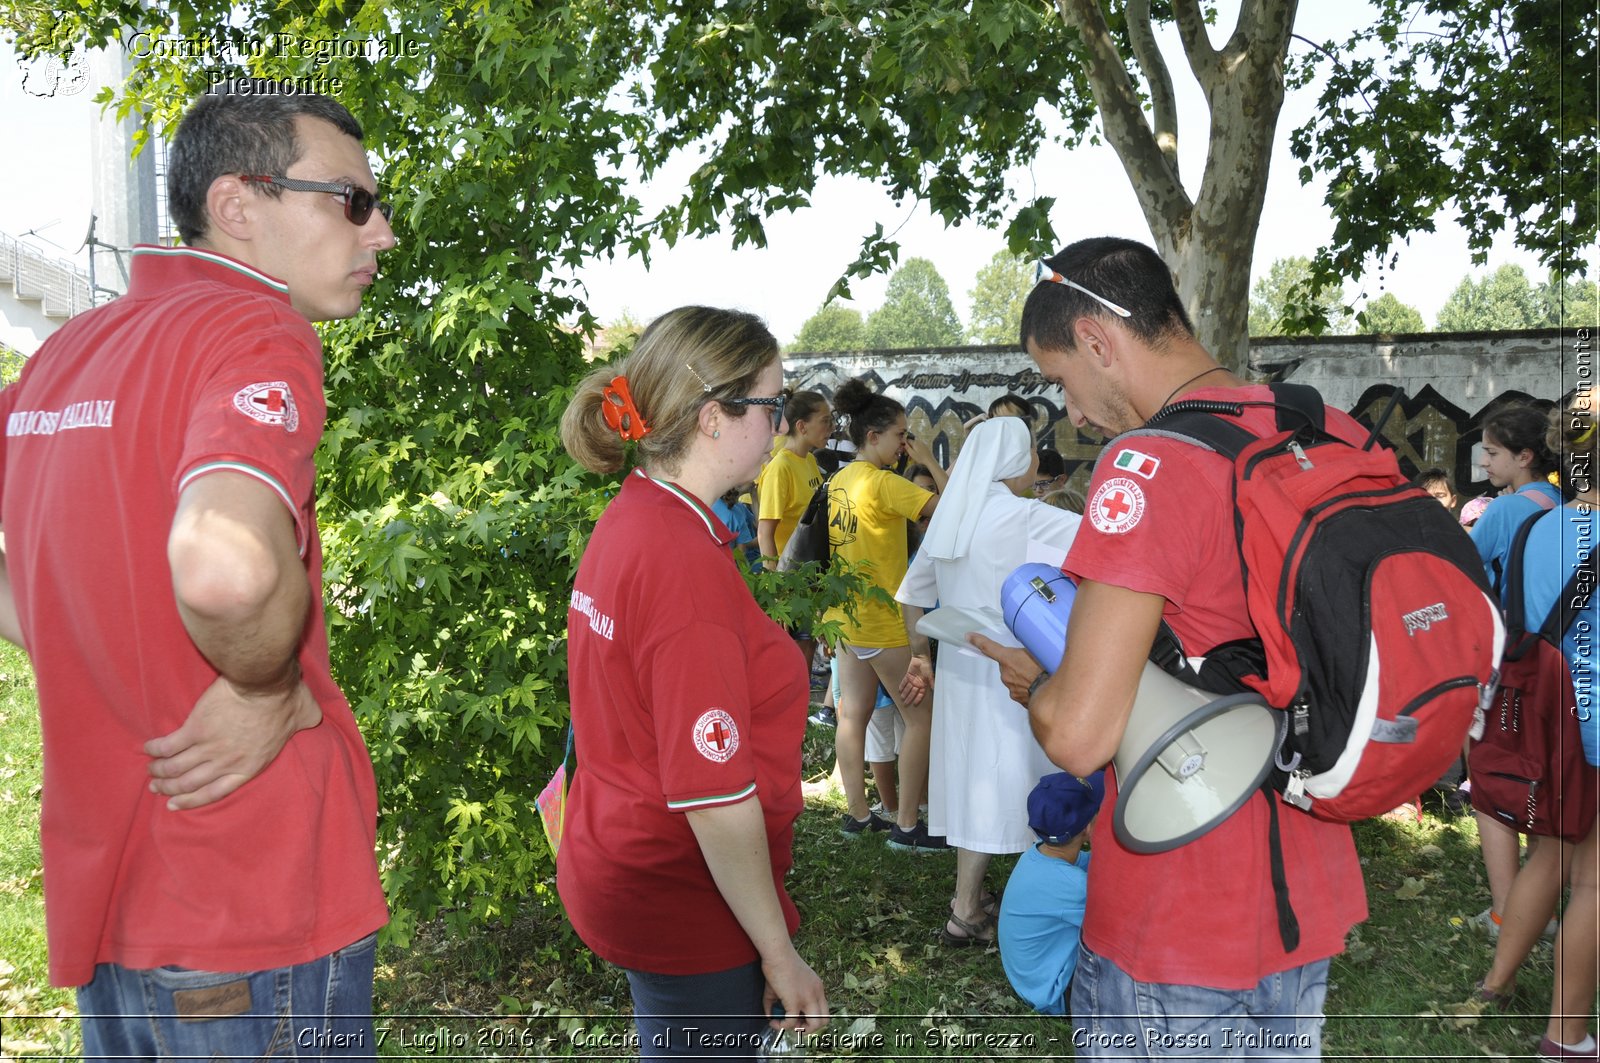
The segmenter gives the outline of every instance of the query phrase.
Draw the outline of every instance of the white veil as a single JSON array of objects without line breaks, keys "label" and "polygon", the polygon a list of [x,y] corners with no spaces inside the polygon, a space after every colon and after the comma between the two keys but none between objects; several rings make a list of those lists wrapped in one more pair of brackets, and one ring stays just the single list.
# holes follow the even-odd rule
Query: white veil
[{"label": "white veil", "polygon": [[1032,462],[1033,442],[1027,421],[1016,417],[998,417],[980,423],[965,439],[920,548],[932,557],[943,560],[953,560],[966,556],[981,519],[987,497],[996,482],[1025,474]]}]

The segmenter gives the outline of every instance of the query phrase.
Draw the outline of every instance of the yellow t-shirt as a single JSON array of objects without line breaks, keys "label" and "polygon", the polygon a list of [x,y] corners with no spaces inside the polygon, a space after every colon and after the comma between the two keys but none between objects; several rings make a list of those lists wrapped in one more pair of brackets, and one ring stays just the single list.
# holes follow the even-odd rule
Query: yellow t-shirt
[{"label": "yellow t-shirt", "polygon": [[757,481],[759,503],[758,520],[776,520],[775,545],[780,554],[796,527],[798,521],[823,478],[814,455],[799,456],[785,446],[781,446],[763,469]]},{"label": "yellow t-shirt", "polygon": [[[888,470],[857,459],[834,475],[829,490],[830,545],[835,554],[855,564],[865,563],[867,577],[892,598],[907,570],[907,521],[918,517],[933,494]],[[825,619],[842,621],[845,642],[865,648],[906,646],[908,638],[898,606],[865,600],[856,605],[856,620],[852,623],[838,607],[825,614]]]}]

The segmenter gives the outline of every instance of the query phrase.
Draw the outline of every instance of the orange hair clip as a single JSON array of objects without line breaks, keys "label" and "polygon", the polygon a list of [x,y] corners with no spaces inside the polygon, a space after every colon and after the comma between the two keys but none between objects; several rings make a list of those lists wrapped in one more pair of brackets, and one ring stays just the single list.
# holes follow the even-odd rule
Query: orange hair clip
[{"label": "orange hair clip", "polygon": [[602,409],[606,422],[625,441],[638,441],[650,432],[650,428],[636,406],[624,376],[618,375],[602,388]]}]

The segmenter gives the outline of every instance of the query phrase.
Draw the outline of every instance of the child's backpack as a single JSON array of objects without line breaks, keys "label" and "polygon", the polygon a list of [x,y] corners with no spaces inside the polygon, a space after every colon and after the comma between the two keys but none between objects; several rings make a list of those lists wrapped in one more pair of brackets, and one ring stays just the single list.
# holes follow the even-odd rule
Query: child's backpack
[{"label": "child's backpack", "polygon": [[1505,630],[1472,541],[1442,505],[1404,478],[1388,450],[1353,446],[1326,431],[1323,399],[1309,386],[1273,384],[1277,431],[1260,439],[1235,421],[1249,402],[1190,400],[1164,408],[1138,432],[1183,438],[1234,460],[1234,522],[1249,611],[1258,639],[1216,648],[1191,682],[1219,693],[1251,688],[1291,716],[1270,784],[1288,801],[1326,821],[1354,821],[1389,811],[1433,784],[1459,753],[1477,712],[1493,688]]},{"label": "child's backpack", "polygon": [[1472,745],[1469,757],[1473,806],[1518,832],[1579,842],[1590,832],[1597,810],[1596,771],[1585,760],[1572,675],[1561,646],[1564,633],[1586,609],[1596,581],[1596,557],[1592,548],[1573,573],[1551,611],[1537,630],[1527,625],[1523,584],[1527,540],[1535,522],[1544,514],[1536,511],[1528,516],[1515,534],[1504,571],[1504,604],[1509,635],[1501,669],[1498,696],[1489,709],[1482,737]]}]

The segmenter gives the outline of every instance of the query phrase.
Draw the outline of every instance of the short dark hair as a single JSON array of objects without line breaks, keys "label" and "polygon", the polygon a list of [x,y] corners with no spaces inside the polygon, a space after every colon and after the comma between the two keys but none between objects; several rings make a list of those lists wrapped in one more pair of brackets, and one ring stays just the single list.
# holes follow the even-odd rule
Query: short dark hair
[{"label": "short dark hair", "polygon": [[[222,83],[199,98],[189,109],[178,128],[170,150],[167,176],[169,212],[183,242],[191,245],[205,237],[210,225],[205,202],[211,184],[220,176],[233,172],[283,176],[303,152],[296,136],[295,119],[302,116],[320,119],[359,141],[364,136],[360,125],[345,107],[329,97],[295,91],[293,84],[263,79],[248,78]],[[278,187],[255,185],[258,191],[276,197],[283,193]]]},{"label": "short dark hair", "polygon": [[1006,393],[995,399],[988,405],[987,412],[990,417],[996,416],[999,409],[1007,406],[1024,411],[1026,416],[1032,416],[1032,406],[1028,399],[1014,393]]},{"label": "short dark hair", "polygon": [[1064,457],[1058,452],[1052,449],[1040,448],[1038,452],[1038,474],[1040,478],[1052,479],[1065,473],[1066,467]]},{"label": "short dark hair", "polygon": [[1452,496],[1456,493],[1452,478],[1446,470],[1439,467],[1434,467],[1420,473],[1413,481],[1414,486],[1425,489],[1435,485],[1442,485]]},{"label": "short dark hair", "polygon": [[1046,350],[1074,350],[1073,324],[1079,317],[1092,316],[1118,320],[1143,341],[1153,342],[1172,334],[1193,335],[1193,325],[1177,294],[1170,268],[1152,248],[1135,241],[1108,236],[1075,242],[1044,262],[1053,270],[1130,312],[1126,319],[1116,315],[1103,304],[1076,289],[1048,280],[1041,280],[1027,297],[1021,318],[1020,342],[1025,351],[1030,340]]}]

